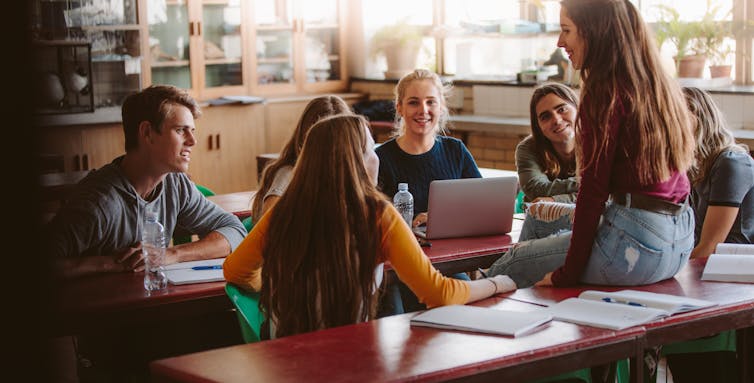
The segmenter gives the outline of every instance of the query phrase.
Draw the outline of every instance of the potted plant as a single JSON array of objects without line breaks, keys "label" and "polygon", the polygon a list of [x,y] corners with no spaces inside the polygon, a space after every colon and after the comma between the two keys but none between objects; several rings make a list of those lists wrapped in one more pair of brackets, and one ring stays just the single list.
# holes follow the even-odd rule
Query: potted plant
[{"label": "potted plant", "polygon": [[[728,57],[732,52],[730,45],[725,44],[725,39],[734,36],[733,23],[725,21],[717,21],[717,15],[720,10],[720,6],[713,4],[712,0],[707,0],[707,9],[705,14],[699,25],[698,38],[696,39],[697,49],[705,54],[710,60],[710,74],[712,78],[719,77],[730,77],[731,65],[727,62]],[[729,10],[727,14],[732,13]]]},{"label": "potted plant", "polygon": [[410,25],[405,19],[393,24],[384,26],[375,33],[371,40],[371,52],[373,59],[384,55],[387,62],[387,70],[385,73],[385,78],[399,78],[415,69],[423,38],[418,26]]},{"label": "potted plant", "polygon": [[655,33],[658,44],[660,48],[667,39],[676,47],[676,56],[674,57],[676,64],[676,69],[679,77],[683,78],[687,77],[700,78],[704,69],[706,58],[704,52],[699,50],[699,46],[695,40],[699,37],[701,26],[701,22],[695,21],[682,21],[678,11],[672,7],[665,5],[658,5],[663,17],[658,21]]}]

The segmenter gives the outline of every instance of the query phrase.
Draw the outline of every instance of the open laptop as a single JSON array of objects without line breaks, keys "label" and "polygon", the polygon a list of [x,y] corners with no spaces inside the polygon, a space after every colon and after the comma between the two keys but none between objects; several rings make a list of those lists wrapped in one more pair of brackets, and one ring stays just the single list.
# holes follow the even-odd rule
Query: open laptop
[{"label": "open laptop", "polygon": [[421,238],[432,239],[489,235],[510,233],[512,226],[512,222],[515,206],[515,200],[518,190],[518,178],[514,176],[455,179],[451,180],[435,180],[430,184],[428,202],[428,220],[426,226],[421,226],[414,228],[414,233]]}]

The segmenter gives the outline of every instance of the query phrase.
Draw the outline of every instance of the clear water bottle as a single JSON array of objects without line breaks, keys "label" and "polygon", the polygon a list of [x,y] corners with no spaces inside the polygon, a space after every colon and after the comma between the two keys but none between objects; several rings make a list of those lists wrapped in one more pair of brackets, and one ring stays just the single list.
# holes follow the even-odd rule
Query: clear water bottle
[{"label": "clear water bottle", "polygon": [[167,278],[164,272],[163,266],[165,258],[165,247],[166,241],[164,227],[159,221],[159,209],[153,206],[145,208],[143,212],[142,223],[142,254],[144,258],[145,266],[144,286],[147,291],[158,291],[167,288]]},{"label": "clear water bottle", "polygon": [[395,207],[411,228],[414,212],[414,203],[412,194],[408,190],[408,183],[398,183],[398,191],[395,195],[393,199],[393,203]]}]

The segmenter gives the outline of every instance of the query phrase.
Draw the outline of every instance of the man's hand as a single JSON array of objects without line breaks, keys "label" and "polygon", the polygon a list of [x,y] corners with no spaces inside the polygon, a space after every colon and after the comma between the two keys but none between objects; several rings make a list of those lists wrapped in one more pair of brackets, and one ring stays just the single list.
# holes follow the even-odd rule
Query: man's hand
[{"label": "man's hand", "polygon": [[115,263],[121,265],[121,271],[135,271],[139,272],[144,270],[144,260],[142,254],[141,244],[137,244],[133,246],[120,251],[115,254]]}]

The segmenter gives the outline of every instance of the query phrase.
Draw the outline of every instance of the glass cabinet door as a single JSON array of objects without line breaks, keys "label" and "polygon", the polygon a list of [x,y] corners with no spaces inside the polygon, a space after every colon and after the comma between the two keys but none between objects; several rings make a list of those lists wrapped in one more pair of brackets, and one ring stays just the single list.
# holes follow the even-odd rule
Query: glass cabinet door
[{"label": "glass cabinet door", "polygon": [[197,25],[189,21],[188,6],[186,0],[149,0],[147,10],[148,14],[151,84],[169,84],[185,89],[191,89],[192,85],[190,65],[190,34],[189,28]]},{"label": "glass cabinet door", "polygon": [[256,34],[256,81],[258,85],[279,84],[295,84],[294,67],[294,20],[291,13],[291,0],[254,0],[254,19]]},{"label": "glass cabinet door", "polygon": [[310,83],[337,80],[341,80],[341,49],[338,0],[322,0],[318,1],[302,1],[298,3],[304,27],[304,63],[306,70],[306,82]]},{"label": "glass cabinet door", "polygon": [[242,12],[240,0],[203,0],[202,7],[202,21],[199,33],[203,39],[204,75],[204,88],[243,85],[242,66],[242,48],[241,25]]}]

